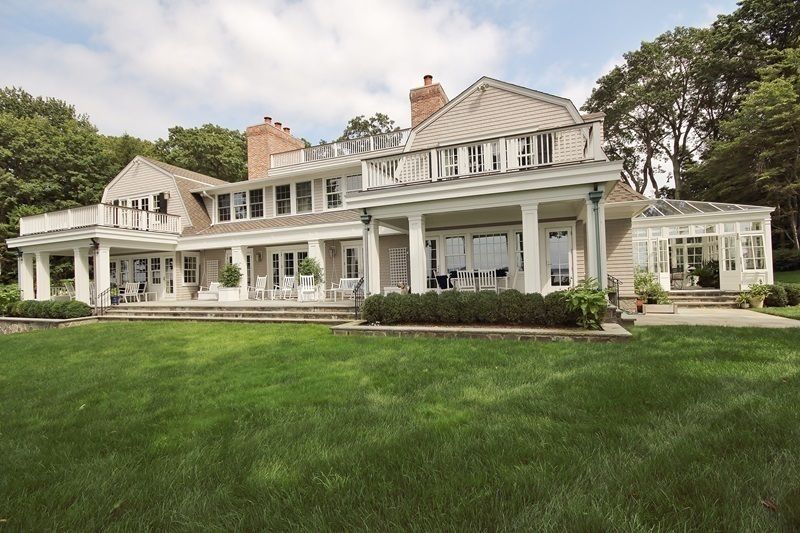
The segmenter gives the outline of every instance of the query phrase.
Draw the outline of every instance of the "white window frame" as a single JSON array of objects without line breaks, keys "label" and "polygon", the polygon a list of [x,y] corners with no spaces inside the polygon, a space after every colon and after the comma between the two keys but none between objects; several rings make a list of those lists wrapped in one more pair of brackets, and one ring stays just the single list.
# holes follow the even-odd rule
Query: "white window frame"
[{"label": "white window frame", "polygon": [[[273,187],[273,211],[275,217],[289,216],[301,214],[309,214],[315,212],[314,189],[314,179],[295,182],[275,184]],[[310,187],[311,209],[300,214],[297,209],[297,183],[309,183]],[[289,186],[290,213],[280,213],[279,215],[277,206],[278,204],[277,192],[278,188],[283,186]]]},{"label": "white window frame", "polygon": [[[199,253],[195,253],[183,252],[181,260],[181,282],[183,286],[190,287],[194,287],[199,286],[199,282],[201,274],[200,269]],[[186,258],[194,258],[195,260],[195,282],[186,282]]]},{"label": "white window frame", "polygon": [[[158,196],[163,193],[148,193],[118,198],[112,201],[118,202],[121,207],[125,207],[134,208],[130,205],[135,201],[140,205],[142,200],[147,200],[149,209],[146,211],[155,212],[154,207],[157,207],[158,201]],[[135,209],[140,209],[140,207],[136,207]]]},{"label": "white window frame", "polygon": [[[260,220],[266,218],[266,192],[264,187],[260,187],[228,192],[222,192],[215,194],[213,202],[214,206],[213,212],[214,224],[225,224],[233,222],[240,222],[250,220]],[[245,194],[245,218],[235,218],[234,198],[236,194]],[[252,211],[253,203],[251,199],[251,194],[255,191],[261,191],[262,199],[262,215],[254,217]],[[220,197],[228,195],[229,201],[227,209],[229,210],[229,220],[220,220]]]},{"label": "white window frame", "polygon": [[[308,214],[314,212],[314,180],[305,180],[301,181],[292,183],[292,203],[294,214]],[[304,212],[300,213],[298,209],[298,201],[297,186],[302,183],[303,184],[308,183],[309,187],[309,192],[310,206],[309,210]]]},{"label": "white window frame", "polygon": [[[324,210],[329,211],[340,210],[344,208],[344,196],[345,178],[339,176],[335,177],[328,177],[323,180],[324,194]],[[338,193],[334,192],[334,193],[329,192],[328,183],[333,181],[337,181],[339,185],[338,188]],[[330,198],[337,195],[339,198],[339,205],[334,207],[330,207]]]},{"label": "white window frame", "polygon": [[359,272],[355,273],[358,275],[351,277],[356,277],[361,278],[364,274],[364,261],[363,244],[359,241],[351,241],[347,242],[342,242],[341,244],[342,278],[348,278],[347,263],[347,249],[353,249],[357,250],[358,268]]}]

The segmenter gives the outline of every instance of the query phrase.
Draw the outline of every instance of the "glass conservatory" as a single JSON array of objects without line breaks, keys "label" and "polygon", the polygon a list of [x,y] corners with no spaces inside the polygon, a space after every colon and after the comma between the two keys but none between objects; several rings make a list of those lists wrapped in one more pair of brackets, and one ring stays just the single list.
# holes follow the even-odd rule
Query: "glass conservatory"
[{"label": "glass conservatory", "polygon": [[[632,220],[633,260],[636,269],[654,272],[665,290],[701,290],[715,289],[740,292],[756,282],[773,283],[771,236],[771,213],[775,208],[747,205],[664,199],[658,199]],[[714,274],[701,276],[701,272],[714,272],[718,269],[718,283]]]}]

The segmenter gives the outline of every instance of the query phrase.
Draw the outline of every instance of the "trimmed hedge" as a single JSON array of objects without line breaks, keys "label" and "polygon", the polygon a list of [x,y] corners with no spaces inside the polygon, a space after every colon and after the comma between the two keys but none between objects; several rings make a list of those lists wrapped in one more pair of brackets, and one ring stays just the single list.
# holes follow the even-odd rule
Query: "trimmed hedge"
[{"label": "trimmed hedge", "polygon": [[92,308],[88,305],[82,302],[74,301],[46,301],[24,300],[10,305],[7,310],[7,315],[12,317],[31,318],[66,319],[83,317],[92,315]]},{"label": "trimmed hedge", "polygon": [[775,271],[791,271],[800,269],[800,250],[782,248],[784,249],[777,249],[773,251],[773,263]]},{"label": "trimmed hedge", "polygon": [[780,286],[783,287],[786,293],[788,306],[789,305],[793,306],[800,305],[800,284],[792,283],[781,283]]},{"label": "trimmed hedge", "polygon": [[544,297],[540,294],[522,294],[514,289],[500,293],[484,292],[471,293],[454,291],[447,291],[440,294],[428,292],[421,295],[392,293],[388,295],[373,295],[367,298],[362,307],[362,319],[370,323],[379,323],[384,325],[405,324],[490,324],[540,326],[575,326],[577,322],[577,313],[571,310],[564,292],[551,293]]}]

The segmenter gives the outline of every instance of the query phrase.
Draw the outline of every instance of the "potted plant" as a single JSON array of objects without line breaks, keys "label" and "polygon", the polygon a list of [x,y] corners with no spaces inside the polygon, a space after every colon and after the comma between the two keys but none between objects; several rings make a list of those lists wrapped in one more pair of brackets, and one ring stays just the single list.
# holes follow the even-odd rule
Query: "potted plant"
[{"label": "potted plant", "polygon": [[749,303],[752,308],[759,309],[764,307],[764,300],[770,292],[770,287],[759,281],[757,284],[752,284],[747,292]]},{"label": "potted plant", "polygon": [[654,273],[641,271],[635,274],[634,283],[634,290],[637,296],[637,312],[640,305],[643,313],[675,313],[675,305],[671,303],[666,292],[661,286]]},{"label": "potted plant", "polygon": [[324,273],[322,267],[319,263],[316,258],[307,257],[301,261],[298,268],[298,273],[305,276],[312,275],[314,276],[314,283],[317,287],[317,291],[321,291],[324,283]]},{"label": "potted plant", "polygon": [[745,309],[749,307],[749,295],[745,292],[741,292],[737,297],[737,304],[738,304],[740,308]]},{"label": "potted plant", "polygon": [[110,295],[111,305],[118,305],[120,299],[119,294],[119,290],[116,284],[112,283],[110,289]]},{"label": "potted plant", "polygon": [[218,301],[238,301],[241,299],[240,292],[240,283],[242,279],[242,274],[240,266],[236,264],[227,264],[220,270],[219,277],[220,287],[218,295]]}]

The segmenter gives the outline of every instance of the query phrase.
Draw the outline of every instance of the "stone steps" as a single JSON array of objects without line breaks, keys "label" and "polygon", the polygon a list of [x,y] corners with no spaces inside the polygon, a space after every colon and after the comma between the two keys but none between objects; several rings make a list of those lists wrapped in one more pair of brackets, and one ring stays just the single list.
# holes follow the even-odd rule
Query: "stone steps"
[{"label": "stone steps", "polygon": [[738,307],[737,298],[739,293],[733,292],[709,291],[678,291],[669,293],[669,299],[679,307],[688,308],[734,308]]},{"label": "stone steps", "polygon": [[307,308],[297,307],[205,307],[172,305],[168,306],[132,306],[116,306],[109,308],[103,318],[111,320],[215,320],[249,322],[270,322],[339,324],[354,320],[354,312],[352,308],[339,306],[316,306]]}]

